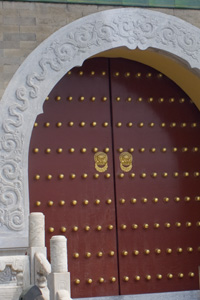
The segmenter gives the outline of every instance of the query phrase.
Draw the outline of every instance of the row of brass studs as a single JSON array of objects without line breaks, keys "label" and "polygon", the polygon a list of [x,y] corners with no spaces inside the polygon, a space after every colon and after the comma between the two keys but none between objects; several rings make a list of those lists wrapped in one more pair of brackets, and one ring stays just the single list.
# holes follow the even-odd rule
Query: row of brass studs
[{"label": "row of brass studs", "polygon": [[[78,201],[76,200],[72,200],[70,204],[73,206],[76,206],[78,203]],[[88,205],[90,203],[89,200],[86,199],[81,202],[84,205]],[[112,199],[107,199],[105,202],[105,204],[110,205],[112,203]],[[64,206],[66,202],[64,200],[60,200],[59,203],[60,206]],[[98,205],[102,202],[98,199],[97,199],[93,202],[96,205]],[[49,201],[48,202],[48,206],[53,206],[54,204],[55,203],[51,200]],[[41,201],[36,201],[36,206],[40,206],[41,205]]]},{"label": "row of brass studs", "polygon": [[[142,78],[143,76],[147,78],[152,78],[154,75],[150,72],[146,73],[145,75],[140,72],[136,72],[138,73],[134,73],[133,76],[133,77],[138,78]],[[126,72],[122,74],[121,75],[127,78],[128,78],[132,75],[131,74],[130,72]],[[163,76],[163,74],[161,73],[157,73],[155,76],[159,79],[161,79]],[[118,71],[114,73],[113,74],[114,77],[118,77],[120,76],[120,72]]]},{"label": "row of brass studs", "polygon": [[[188,147],[184,147],[180,148],[174,147],[170,149],[165,148],[167,147],[158,148],[156,149],[155,147],[147,149],[143,147],[142,147],[137,150],[141,153],[145,153],[143,152],[149,151],[151,153],[155,153],[157,150],[163,153],[167,153],[165,152],[170,151],[174,152],[174,153],[179,151],[185,153],[189,151],[189,148]],[[193,152],[197,152],[199,149],[198,147],[194,147],[190,150]],[[119,149],[118,147],[118,152],[123,152],[123,148],[121,146]],[[129,151],[130,152],[134,152],[135,150],[134,148],[130,148]]]},{"label": "row of brass studs", "polygon": [[[184,153],[188,152],[189,150],[187,147],[183,147],[179,149],[177,147],[173,147],[170,151],[175,152],[173,153],[180,151]],[[159,148],[160,152],[165,153],[170,150],[165,147]],[[158,149],[157,149],[153,147],[147,150],[151,153],[155,153]],[[63,153],[63,148],[60,147],[56,149],[56,152],[60,154],[61,153]],[[69,153],[73,153],[76,151],[75,148],[72,147],[67,150]],[[140,153],[144,153],[147,149],[143,147],[138,149],[138,150]],[[87,152],[87,148],[84,147],[79,150],[81,153],[85,153]],[[51,152],[51,148],[47,148],[43,151],[47,154],[50,154]],[[193,152],[198,152],[199,150],[199,148],[197,147],[193,147],[191,150]],[[37,148],[33,148],[33,153],[37,154],[40,150],[36,147]],[[121,153],[125,150],[121,147],[116,150],[120,153]],[[108,153],[110,149],[107,146],[103,151],[106,153]],[[98,148],[96,147],[92,149],[92,152],[96,153],[98,150]],[[131,153],[132,153],[136,150],[134,148],[130,148],[128,151]]]},{"label": "row of brass studs", "polygon": [[[80,76],[83,76],[84,74],[84,73],[82,70],[78,72],[79,77]],[[92,76],[93,76],[97,73],[95,71],[91,71],[90,74]],[[103,76],[107,75],[106,74],[106,71],[102,71],[100,74]],[[72,71],[68,71],[67,74],[69,76],[74,73]],[[85,74],[88,75],[88,73]]]},{"label": "row of brass studs", "polygon": [[[158,177],[158,173],[157,172],[153,172],[150,176],[153,178],[157,178]],[[162,178],[167,178],[169,174],[167,172],[163,172],[161,175]],[[69,175],[70,180],[71,179],[73,179],[77,178],[76,174],[74,173],[73,173]],[[107,179],[111,178],[111,174],[109,173],[107,173],[103,175],[105,179]],[[140,178],[145,179],[147,176],[147,174],[143,172],[144,173],[139,174]],[[60,174],[56,177],[60,180],[64,179],[65,175],[64,174]],[[82,179],[86,179],[88,178],[88,174],[87,173],[83,173],[81,176]],[[184,172],[182,175],[187,178],[188,177],[192,175],[188,172]],[[39,174],[34,175],[34,179],[38,181],[41,178]],[[51,180],[53,177],[53,175],[49,174],[45,176],[46,179]],[[125,176],[124,172],[117,175],[121,179],[123,179]],[[100,174],[96,173],[93,176],[94,179],[98,179],[100,176]],[[173,175],[174,178],[176,178],[180,175],[178,172],[174,172]],[[198,172],[194,172],[193,175],[195,177],[199,177],[200,175],[200,173]],[[136,176],[136,174],[134,173],[130,173],[129,176],[131,178],[135,178]]]},{"label": "row of brass studs", "polygon": [[[92,284],[93,283],[93,279],[92,278],[88,278],[84,281],[88,284]],[[97,281],[97,282],[102,284],[103,283],[106,281],[103,277],[100,277]],[[114,276],[109,279],[109,280],[111,283],[115,283],[117,279],[116,280],[116,276],[115,278]],[[75,284],[78,285],[81,283],[80,279],[78,278],[77,277],[74,281]]]},{"label": "row of brass studs", "polygon": [[[94,230],[99,231],[100,231],[104,228],[100,225],[97,225],[94,229]],[[75,232],[77,232],[79,229],[79,227],[75,225],[76,226],[74,226],[70,229]],[[89,231],[91,230],[91,227],[88,225],[87,224],[84,228],[84,230],[88,232]],[[115,227],[114,226],[110,224],[106,227],[106,229],[111,230]],[[61,232],[66,232],[67,228],[63,226],[60,228]]]},{"label": "row of brass studs", "polygon": [[[81,127],[85,127],[86,126],[86,122],[84,121],[80,121],[78,125]],[[50,122],[46,122],[41,126],[47,127],[45,128],[49,128],[51,125],[51,123]],[[58,128],[62,127],[63,123],[62,122],[58,122],[54,125]],[[91,127],[95,127],[97,126],[97,122],[95,121],[94,121],[90,123]],[[100,125],[103,127],[108,127],[109,123],[108,122],[104,122]],[[70,127],[73,127],[74,126],[74,122],[71,121],[66,124]],[[39,125],[36,121],[34,124],[34,127],[38,127]]]},{"label": "row of brass studs", "polygon": [[[101,252],[103,251],[99,251],[94,255],[100,258],[104,255],[105,255],[105,253]],[[93,254],[90,252],[86,252],[84,255],[85,258],[89,258],[92,257]],[[106,253],[106,255],[111,256],[109,257],[113,257],[115,254],[115,253],[112,249],[111,251],[108,252],[110,253]],[[74,253],[73,254],[73,258],[78,259],[80,256],[81,255],[77,252],[76,252]]]},{"label": "row of brass studs", "polygon": [[[56,177],[60,180],[62,180],[66,177],[65,176],[64,174],[60,174]],[[70,179],[74,179],[77,178],[76,174],[74,173],[70,174],[69,177]],[[103,175],[105,179],[107,179],[111,178],[111,174],[109,173],[107,173]],[[82,179],[86,179],[88,178],[88,174],[87,173],[83,173],[81,176]],[[49,174],[45,176],[46,179],[51,180],[53,177],[53,175]],[[41,178],[39,174],[36,174],[34,177],[34,179],[38,181]],[[101,175],[97,173],[93,175],[94,180],[95,179],[98,179],[100,176]]]},{"label": "row of brass studs", "polygon": [[[62,98],[61,96],[57,96],[56,98],[55,96],[55,100],[58,102],[62,100],[73,101],[75,99],[72,96],[68,96],[67,98]],[[80,96],[78,99],[81,103],[82,102],[86,99],[84,96]],[[101,101],[104,102],[105,102],[109,99],[105,96],[103,96],[102,98],[101,96]],[[94,102],[96,101],[96,97],[95,96],[91,96],[93,97],[90,97],[90,101]],[[48,97],[47,96],[46,101],[48,101],[51,99]],[[77,99],[76,97],[75,100],[77,100]]]},{"label": "row of brass studs", "polygon": [[[138,250],[133,250],[131,253],[131,255],[136,256],[140,255],[140,254],[148,255],[152,252],[148,249],[144,249],[144,250],[141,254],[140,251]],[[98,257],[103,257],[103,255],[107,255],[111,257],[113,257],[115,254],[116,253],[112,250],[108,252],[110,253],[104,253],[101,251],[98,252],[94,255]],[[159,255],[163,252],[162,251],[160,248],[156,248],[155,250],[154,248],[154,254]],[[123,250],[121,253],[122,256],[125,257],[129,255],[129,253],[127,250]],[[166,248],[164,252],[167,254],[170,254],[174,251],[170,248]],[[73,254],[73,258],[76,259],[77,259],[81,256],[80,255],[78,252],[74,252]],[[175,249],[177,253],[181,253],[185,250],[183,248],[179,247]],[[92,253],[90,252],[86,252],[84,255],[84,257],[88,258],[92,257]],[[191,253],[195,250],[191,247],[187,247],[186,250],[189,253]],[[197,250],[198,252],[200,251],[200,247],[199,246]]]},{"label": "row of brass studs", "polygon": [[[183,98],[179,98],[181,99],[178,99],[178,101],[180,104],[184,103],[188,103],[193,104],[193,102],[194,101],[190,100],[189,101]],[[129,97],[123,100],[126,100],[124,101],[131,102],[135,100],[136,99],[131,98],[133,97]],[[149,97],[147,100],[148,104],[149,103],[155,102],[153,97]],[[155,100],[159,102],[159,103],[163,103],[165,100],[166,99],[162,98],[160,98]],[[170,103],[174,103],[177,101],[173,98],[168,99],[170,100],[167,99],[166,101],[169,101]],[[141,102],[144,100],[142,97],[138,97],[140,98],[137,98],[136,101]],[[121,99],[120,97],[116,97],[115,99],[118,103]]]},{"label": "row of brass studs", "polygon": [[[152,78],[152,76],[155,76],[150,72],[149,72],[145,74],[145,77],[148,78]],[[126,77],[126,78],[131,76],[131,73],[130,72],[126,72],[121,75],[125,77]],[[142,75],[142,73],[138,72],[133,75],[133,76],[137,78],[140,78]],[[158,73],[157,72],[156,77],[160,79],[161,77],[162,79],[163,75],[162,73]],[[113,76],[116,77],[120,76],[120,72],[117,72],[113,73]],[[84,75],[84,73],[82,70],[78,72],[79,77]],[[95,71],[90,71],[90,75],[93,76],[96,74]],[[106,71],[102,71],[100,74],[103,76],[107,75],[106,74]],[[68,74],[66,75],[70,75],[73,73],[70,71],[66,73]],[[88,76],[88,73],[86,73],[86,76]]]},{"label": "row of brass studs", "polygon": [[[188,148],[187,147],[183,147],[179,149],[180,148],[174,147],[170,149],[170,151],[175,152],[181,151],[183,152],[187,152],[188,150]],[[169,149],[165,148],[167,147],[163,147],[159,149],[161,152],[166,153]],[[154,153],[158,150],[154,147],[151,148],[149,148],[149,152]],[[198,147],[194,147],[190,150],[193,152],[198,152],[199,150],[199,148]],[[139,148],[138,151],[142,153],[146,151],[147,150],[143,147],[141,148]],[[116,150],[121,153],[122,152],[125,150],[121,147]],[[132,153],[136,150],[134,148],[130,148],[128,151]]]},{"label": "row of brass studs", "polygon": [[[84,147],[79,149],[80,153],[84,153],[83,154],[87,152],[87,148]],[[63,153],[63,148],[58,148],[57,147],[56,152],[60,154]],[[76,151],[75,148],[69,148],[67,151],[70,153],[74,153]],[[51,148],[46,148],[44,151],[45,153],[50,154],[51,152]],[[34,148],[33,151],[35,154],[39,153],[40,149],[39,151],[39,148]],[[108,153],[110,149],[107,146],[103,151],[106,153]],[[97,152],[98,150],[98,148],[94,148],[93,147],[92,152]]]},{"label": "row of brass studs", "polygon": [[[163,200],[166,204],[167,203],[170,201],[170,198],[168,197],[164,197]],[[72,200],[71,203],[71,205],[76,206],[78,203],[78,201],[76,200]],[[138,201],[137,200],[136,198],[132,198],[130,202],[133,204],[134,204]],[[96,205],[100,205],[101,201],[98,199],[96,199],[94,203]],[[47,202],[49,206],[53,206],[54,204],[55,203],[51,200]],[[191,201],[191,198],[187,196],[183,199],[187,202]],[[181,198],[179,197],[175,197],[174,200],[176,202],[180,202],[181,200]],[[61,200],[58,204],[62,206],[65,205],[65,201],[63,200]],[[89,200],[83,200],[82,204],[87,205],[89,204]],[[112,202],[112,200],[110,199],[108,199],[104,202],[107,204],[111,204]],[[159,199],[155,197],[152,201],[155,203],[158,203]],[[142,202],[145,203],[149,202],[148,201],[148,199],[146,198],[142,198]],[[124,204],[126,200],[124,199],[120,199],[120,204]],[[40,206],[41,204],[41,202],[40,201],[36,201],[36,206]],[[195,196],[195,201],[200,201],[200,197],[198,195],[196,198]]]},{"label": "row of brass studs", "polygon": [[[47,154],[50,154],[51,152],[51,148],[47,148],[43,151]],[[87,151],[88,150],[84,147],[82,148],[80,148],[80,152],[82,153],[86,153]],[[70,153],[74,153],[75,152],[75,148],[69,148],[67,151]],[[37,154],[40,151],[39,148],[35,148],[34,147],[33,152]],[[61,153],[63,152],[63,148],[58,148],[57,147],[56,152]],[[96,147],[95,146],[92,150],[92,152],[96,153],[97,151],[98,153],[98,148]],[[106,153],[107,153],[111,150],[107,147],[102,150]]]},{"label": "row of brass studs", "polygon": [[[170,97],[172,98],[166,99],[165,99],[162,97],[154,99],[153,97],[149,97],[148,99],[145,99],[141,97],[138,97],[137,99],[129,97],[125,99],[120,97],[116,97],[115,99],[118,103],[119,102],[122,100],[129,101],[127,102],[135,101],[140,102],[140,103],[144,101],[148,101],[146,102],[151,103],[157,101],[160,103],[168,102],[171,103],[176,103],[177,101],[181,104],[185,102],[185,101],[187,102],[189,101],[183,98],[177,99]],[[192,103],[193,103],[191,99],[189,102]]]},{"label": "row of brass studs", "polygon": [[[176,101],[176,99],[174,98],[165,99],[162,97],[158,99],[156,99],[159,103],[163,103],[167,101],[170,103],[175,103]],[[190,98],[190,101],[185,100],[187,99],[181,98],[177,100],[180,104],[185,103],[185,102],[193,104],[193,102]],[[153,97],[149,97],[147,100],[148,103],[152,103],[156,100]],[[64,100],[73,101],[73,97],[71,96],[66,97],[68,98],[64,98]],[[97,97],[93,96],[88,99],[93,102],[95,102]],[[109,99],[105,96],[104,95],[101,99],[101,101],[105,102]],[[132,97],[129,97],[125,99],[125,101],[130,102],[134,100]],[[81,102],[82,102],[86,99],[85,98],[84,96],[80,96],[78,99]],[[136,101],[141,102],[145,100],[141,97],[140,97],[136,99]],[[55,99],[56,101],[60,101],[62,100],[61,96],[57,96]],[[114,99],[118,102],[121,101],[121,97],[117,97]],[[46,101],[48,101],[51,99],[48,97],[47,96]],[[77,99],[76,97],[75,100],[77,100]]]},{"label": "row of brass studs", "polygon": [[[179,124],[175,123],[177,122],[172,122],[169,124],[165,124],[167,123],[163,122],[158,125],[162,128],[168,127],[173,128],[180,126],[181,128],[185,128],[188,126],[190,126],[192,128],[196,128],[198,125],[199,124],[195,122],[189,123],[183,122]],[[142,128],[145,126],[145,123],[143,122],[137,122],[139,123],[135,124],[138,128]],[[78,123],[78,126],[83,127],[87,126],[85,121],[82,121]],[[155,127],[156,124],[153,122],[149,122],[151,123],[146,124],[147,126],[151,128]],[[52,125],[51,124],[50,122],[45,122],[42,126],[48,128]],[[54,125],[58,128],[62,127],[63,123],[62,122],[58,122]],[[130,128],[134,126],[133,122],[129,122],[125,124],[125,125]],[[92,127],[96,127],[98,122],[94,121],[90,123],[91,128]],[[108,127],[109,123],[108,122],[104,122],[100,124],[103,127]],[[70,127],[73,127],[75,123],[71,121],[66,124]],[[123,123],[121,122],[117,122],[116,125],[118,128],[123,126]],[[34,127],[38,127],[39,125],[36,121],[34,124]]]},{"label": "row of brass studs", "polygon": [[[171,273],[167,273],[165,276],[168,278],[166,279],[173,279],[174,277],[175,276]],[[150,281],[152,279],[152,275],[148,274],[144,277],[145,280]],[[189,272],[187,275],[188,277],[193,278],[195,277],[195,273],[193,272]],[[125,276],[121,279],[125,282],[128,282],[130,280],[129,276]],[[139,275],[135,275],[134,278],[135,281],[139,281],[141,280],[141,276]],[[184,277],[184,273],[181,272],[176,275],[177,276],[181,279]],[[88,278],[87,280],[86,278],[86,283],[91,284],[92,284],[93,281],[92,278]],[[156,277],[156,279],[161,280],[163,277],[163,275],[161,274],[157,274]],[[80,279],[76,278],[74,281],[75,284],[78,285],[81,283]],[[101,276],[98,280],[99,283],[101,283],[105,282],[105,279],[102,277]],[[114,277],[112,277],[108,280],[112,283],[116,282],[116,278]]]},{"label": "row of brass studs", "polygon": [[[93,203],[96,205],[100,205],[102,203],[100,199],[96,199]],[[186,202],[188,202],[192,200],[191,197],[187,196],[185,196],[183,200]],[[168,197],[164,197],[162,200],[166,203],[170,201],[170,198]],[[131,198],[130,202],[133,204],[137,203],[137,199],[135,198]],[[76,206],[78,203],[78,201],[76,200],[72,200],[71,203],[71,205]],[[175,197],[173,198],[175,202],[180,202],[181,200],[181,198],[179,197]],[[124,204],[126,203],[126,199],[122,198],[119,201],[120,204]],[[145,197],[144,197],[140,200],[144,203],[147,203],[148,201],[149,200]],[[159,201],[160,200],[156,197],[155,197],[151,200],[155,203],[158,203]],[[60,206],[64,206],[65,205],[65,201],[64,200],[60,200],[59,203]],[[107,204],[111,204],[112,203],[112,199],[108,199],[104,202]],[[55,203],[51,200],[47,202],[49,206],[53,206],[54,204]],[[89,200],[83,200],[82,204],[87,205],[89,204]],[[200,201],[200,196],[197,196],[193,199],[198,202]],[[41,202],[40,201],[36,201],[36,206],[40,206],[41,204]]]},{"label": "row of brass studs", "polygon": [[[169,273],[166,275],[167,279],[171,279],[175,276],[171,273]],[[147,281],[148,281],[152,279],[152,276],[149,274],[144,277]],[[188,275],[191,279],[192,278],[195,276],[195,273],[193,272],[189,272]],[[184,273],[179,273],[177,274],[178,278],[182,279],[184,277]],[[123,279],[124,282],[128,282],[130,278],[128,277],[130,276],[124,276]],[[157,274],[156,277],[157,279],[161,280],[163,277],[163,275],[161,274]],[[134,278],[135,281],[137,281],[141,280],[141,276],[137,275]]]},{"label": "row of brass studs", "polygon": [[[144,223],[142,226],[143,229],[149,229],[150,227],[151,226],[147,223]],[[139,225],[137,224],[133,224],[132,223],[131,227],[134,231],[135,230],[139,228]],[[121,230],[124,230],[128,229],[127,225],[125,224],[121,224],[120,227]],[[182,223],[177,221],[177,222],[174,223],[175,227],[180,228],[182,225]],[[167,222],[163,224],[165,228],[169,228],[171,227],[171,223]],[[160,224],[158,223],[154,223],[153,226],[154,229],[156,229],[160,228]],[[185,224],[186,227],[189,228],[192,226],[192,222],[188,221]],[[197,221],[196,224],[197,227],[200,227],[200,221]]]},{"label": "row of brass studs", "polygon": [[[163,122],[158,125],[162,128],[170,127],[168,128],[177,128],[179,125],[182,128],[187,128],[185,127],[190,126],[192,128],[196,128],[198,125],[199,124],[195,122],[189,123],[183,122],[179,124],[179,123],[177,124],[176,122],[172,122],[168,124],[164,122]],[[135,124],[137,127],[142,128],[146,125],[151,128],[155,127],[156,124],[153,122],[149,122],[151,123],[146,124],[143,122],[137,122],[139,123]],[[134,126],[135,125],[131,122],[129,122],[124,125],[130,128]],[[114,125],[119,128],[123,126],[123,124],[122,122],[118,122]]]},{"label": "row of brass studs", "polygon": [[[184,177],[188,178],[190,176],[199,177],[200,173],[199,172],[195,172],[192,174],[191,174],[188,172],[184,172],[181,174],[178,172],[173,172],[172,176],[175,178],[176,178],[182,175]],[[144,172],[138,175],[138,176],[143,179],[144,179],[148,176],[147,173]],[[166,178],[170,175],[167,172],[163,172],[163,173],[159,175],[163,178]],[[159,174],[156,172],[154,172],[149,175],[153,178],[157,178]],[[128,173],[127,175],[131,178],[135,178],[136,176],[136,174],[134,173]],[[125,174],[124,173],[120,173],[119,175],[118,173],[118,177],[121,179],[125,177]]]},{"label": "row of brass studs", "polygon": [[[103,230],[104,229],[101,225],[97,225],[94,230],[95,230],[99,232]],[[76,225],[69,229],[73,231],[73,232],[77,232],[79,229],[80,228]],[[138,224],[132,224],[131,227],[134,231],[135,230],[139,228]],[[127,225],[125,224],[121,224],[120,227],[121,230],[125,230],[127,229]],[[86,225],[83,229],[87,232],[91,230],[91,227],[88,225]],[[142,226],[143,229],[149,229],[149,225],[148,223],[144,223]],[[111,224],[110,224],[106,226],[106,229],[111,230],[113,230],[114,226]],[[154,229],[156,229],[160,228],[160,224],[158,223],[154,223],[153,226]],[[185,224],[186,227],[189,228],[193,225],[192,224],[189,220]],[[64,233],[67,229],[66,226],[61,226],[60,231]],[[164,225],[165,228],[169,228],[171,227],[171,223],[166,222]],[[180,228],[182,225],[182,223],[180,222],[176,222],[175,225],[175,227]],[[54,228],[53,227],[49,227],[49,232],[54,232]],[[196,224],[197,227],[200,227],[200,221],[197,221]],[[188,249],[192,249],[190,246]],[[192,252],[194,250],[192,250],[188,252]],[[199,249],[200,251],[200,246]]]},{"label": "row of brass studs", "polygon": [[[130,253],[132,254],[130,255],[137,256],[140,254],[149,255],[151,252],[152,251],[148,249],[144,249],[144,250],[141,254],[139,250],[134,250]],[[163,252],[162,251],[160,248],[156,248],[155,250],[154,248],[154,254],[159,255]],[[129,255],[129,252],[127,250],[123,250],[121,253],[122,256],[125,257]],[[171,254],[173,251],[174,250],[170,248],[166,248],[164,252],[167,254]],[[176,247],[176,252],[180,254],[181,253],[185,250],[184,249],[180,247],[178,247],[177,249]],[[186,250],[189,253],[191,253],[195,250],[191,247],[187,247]],[[200,247],[198,247],[197,249],[198,253],[200,251]]]},{"label": "row of brass studs", "polygon": [[[182,199],[186,202],[188,202],[192,200],[190,196],[186,196]],[[160,200],[163,201],[166,203],[170,201],[171,199],[168,197],[164,197]],[[144,197],[142,197],[141,200],[142,203],[147,203],[149,200],[148,198]],[[176,202],[180,202],[181,200],[181,198],[176,196],[172,199]],[[130,202],[133,204],[137,203],[138,199],[134,198],[131,198]],[[158,203],[159,202],[159,198],[157,197],[153,197],[155,198],[151,199],[154,203]],[[122,198],[119,201],[120,204],[124,204],[126,203],[126,199]],[[200,202],[200,196],[196,196],[195,195],[194,200],[198,202],[199,200]]]},{"label": "row of brass studs", "polygon": [[[103,227],[101,225],[97,225],[94,230],[98,232],[99,232],[103,230]],[[70,230],[74,232],[76,232],[80,229],[79,228],[76,224],[75,226],[73,226]],[[110,224],[106,226],[106,229],[109,230],[113,230],[114,226],[111,224]],[[87,232],[91,230],[91,227],[88,225],[86,225],[83,229]],[[64,233],[65,231],[66,233],[67,229],[65,226],[61,226],[60,231]],[[53,227],[49,227],[48,231],[52,233],[52,231],[53,233],[55,229]]]},{"label": "row of brass studs", "polygon": [[[126,72],[121,75],[125,77],[126,77],[126,78],[131,76],[131,73],[130,72]],[[138,72],[133,75],[133,76],[137,78],[140,78],[142,75],[142,73]],[[152,78],[152,76],[155,76],[151,73],[149,72],[145,74],[145,77],[148,78]],[[112,76],[116,77],[120,76],[120,72],[116,72],[112,74],[114,75]],[[159,78],[159,79],[163,77],[163,74],[161,73],[156,74],[156,77]],[[82,70],[78,72],[79,77],[84,75],[84,73]],[[94,76],[96,74],[95,71],[91,71],[90,74],[92,76]],[[103,76],[105,76],[106,75],[106,71],[102,71],[101,74]],[[67,75],[71,75],[72,73],[70,70],[67,74]],[[85,74],[88,75],[88,73]]]}]

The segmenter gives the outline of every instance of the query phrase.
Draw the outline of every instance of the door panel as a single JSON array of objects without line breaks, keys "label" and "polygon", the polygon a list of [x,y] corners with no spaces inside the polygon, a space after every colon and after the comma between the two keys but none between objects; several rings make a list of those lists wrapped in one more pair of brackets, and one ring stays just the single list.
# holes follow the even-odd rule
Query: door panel
[{"label": "door panel", "polygon": [[[72,289],[72,297],[100,295],[113,295],[118,294],[118,275],[116,241],[115,212],[112,148],[109,90],[107,58],[85,62],[84,67],[74,69],[61,80],[49,95],[49,100],[45,102],[44,113],[37,118],[38,125],[33,132],[30,148],[29,167],[30,181],[31,211],[43,211],[46,216],[46,244],[49,248],[49,241],[52,235],[64,234],[68,240],[69,269],[71,273]],[[108,158],[107,167],[101,164],[95,168],[94,155],[102,151]],[[40,180],[35,179],[36,174],[40,174]],[[35,148],[39,148],[39,152],[34,152]],[[49,154],[46,149],[52,149]]]},{"label": "door panel", "polygon": [[72,298],[81,297],[159,292],[198,289],[198,266],[200,262],[200,244],[198,240],[200,227],[199,207],[200,203],[200,146],[198,139],[200,132],[200,121],[199,112],[184,93],[170,80],[155,70],[139,63],[122,59],[111,59],[99,58],[86,61],[83,66],[75,68],[65,76],[53,89],[44,105],[44,113],[37,118],[30,145],[29,164],[30,211],[42,211],[46,217],[46,244],[49,249],[49,241],[52,235],[64,234],[68,240],[69,269],[71,276]]},{"label": "door panel", "polygon": [[[165,76],[161,76],[157,71],[139,63],[115,59],[110,63],[113,122],[113,133],[115,160],[116,196],[118,231],[118,241],[120,280],[120,294],[128,294],[182,290],[198,287],[198,276],[194,277],[187,276],[190,272],[198,274],[199,253],[198,248],[199,243],[198,238],[199,232],[198,223],[200,219],[198,210],[199,202],[194,200],[199,194],[200,183],[199,178],[199,154],[193,151],[197,141],[197,136],[200,132],[199,123],[199,112],[181,90]],[[131,162],[120,162],[120,155],[127,151],[132,158],[132,168],[126,168]]]}]

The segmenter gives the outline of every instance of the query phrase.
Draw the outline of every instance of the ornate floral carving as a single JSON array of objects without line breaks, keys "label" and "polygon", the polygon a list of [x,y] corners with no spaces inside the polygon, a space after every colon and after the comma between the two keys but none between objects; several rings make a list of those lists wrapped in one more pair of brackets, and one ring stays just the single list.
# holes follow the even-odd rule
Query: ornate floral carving
[{"label": "ornate floral carving", "polygon": [[[4,101],[2,112],[2,125],[0,133],[0,164],[1,168],[0,175],[0,226],[9,228],[11,230],[19,230],[23,229],[24,223],[24,213],[25,201],[29,201],[24,197],[28,182],[26,175],[27,170],[23,169],[24,162],[27,158],[23,147],[28,148],[28,143],[30,136],[23,136],[27,131],[23,128],[29,125],[30,113],[36,117],[40,109],[41,96],[44,100],[44,89],[47,94],[52,89],[52,84],[57,82],[69,68],[78,65],[91,56],[97,53],[113,48],[123,46],[132,49],[138,48],[142,50],[149,48],[159,49],[177,56],[184,60],[192,67],[200,68],[200,30],[177,18],[148,10],[125,8],[101,12],[76,21],[59,30],[40,45],[33,53],[36,56],[31,55],[16,73],[5,93],[4,100],[9,100],[8,102]],[[20,84],[15,83],[18,75]],[[24,145],[24,137],[27,143]]]}]

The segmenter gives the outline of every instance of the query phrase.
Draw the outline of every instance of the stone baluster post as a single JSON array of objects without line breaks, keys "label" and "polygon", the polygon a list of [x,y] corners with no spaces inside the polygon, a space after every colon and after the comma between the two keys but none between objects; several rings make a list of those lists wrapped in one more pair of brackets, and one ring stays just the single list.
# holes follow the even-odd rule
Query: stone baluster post
[{"label": "stone baluster post", "polygon": [[65,300],[70,299],[70,273],[68,272],[67,259],[67,239],[63,236],[53,236],[50,241],[50,247],[51,263],[52,271],[50,275],[48,277],[48,285],[50,292],[50,300],[56,300],[61,299],[61,293],[62,294],[67,295],[62,299]]},{"label": "stone baluster post", "polygon": [[36,252],[41,253],[46,257],[45,237],[45,217],[43,213],[39,213],[35,212],[30,214],[29,219],[29,251],[31,272],[31,284],[38,284],[36,283],[35,264],[35,254]]}]

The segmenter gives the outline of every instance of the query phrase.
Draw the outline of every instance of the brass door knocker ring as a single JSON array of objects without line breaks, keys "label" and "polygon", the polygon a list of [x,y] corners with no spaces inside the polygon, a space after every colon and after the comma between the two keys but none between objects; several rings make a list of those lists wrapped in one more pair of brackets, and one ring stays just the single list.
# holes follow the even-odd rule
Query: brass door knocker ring
[{"label": "brass door knocker ring", "polygon": [[121,170],[125,172],[129,172],[132,168],[132,162],[133,158],[131,154],[128,152],[122,152],[119,157],[120,162],[120,166]]},{"label": "brass door knocker ring", "polygon": [[99,172],[105,172],[108,168],[108,157],[106,153],[100,151],[96,153],[95,153],[94,157],[95,165],[95,169]]}]

